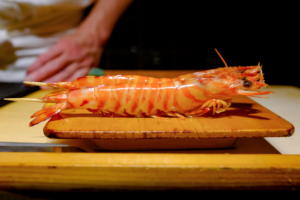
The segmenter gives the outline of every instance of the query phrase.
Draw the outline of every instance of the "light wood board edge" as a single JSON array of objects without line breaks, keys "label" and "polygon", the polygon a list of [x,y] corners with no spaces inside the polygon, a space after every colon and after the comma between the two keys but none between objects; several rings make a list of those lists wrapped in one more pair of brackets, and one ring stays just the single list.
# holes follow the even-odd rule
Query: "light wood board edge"
[{"label": "light wood board edge", "polygon": [[245,155],[215,154],[217,155],[194,154],[152,153],[139,153],[135,154],[127,153],[105,153],[97,154],[75,153],[0,153],[0,189],[9,190],[28,190],[59,191],[89,190],[118,189],[140,190],[183,189],[201,190],[214,189],[230,189],[234,190],[239,189],[284,189],[288,190],[295,189],[300,189],[300,155],[255,155],[251,154]]}]

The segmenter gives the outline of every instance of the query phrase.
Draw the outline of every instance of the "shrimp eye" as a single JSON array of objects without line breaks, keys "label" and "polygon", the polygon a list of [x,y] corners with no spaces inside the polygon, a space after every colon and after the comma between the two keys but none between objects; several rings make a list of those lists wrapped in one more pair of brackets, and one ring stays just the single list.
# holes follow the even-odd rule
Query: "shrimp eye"
[{"label": "shrimp eye", "polygon": [[250,87],[252,84],[253,83],[249,80],[245,80],[243,84],[244,87]]}]

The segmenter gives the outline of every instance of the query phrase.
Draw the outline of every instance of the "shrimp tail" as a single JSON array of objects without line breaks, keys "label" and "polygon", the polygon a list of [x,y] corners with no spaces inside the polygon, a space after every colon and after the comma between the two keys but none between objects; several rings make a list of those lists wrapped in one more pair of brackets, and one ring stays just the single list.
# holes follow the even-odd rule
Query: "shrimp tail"
[{"label": "shrimp tail", "polygon": [[70,107],[68,103],[66,101],[67,97],[66,93],[68,92],[67,90],[64,90],[53,93],[52,95],[47,95],[43,98],[39,99],[47,103],[57,103],[49,107],[48,106],[44,106],[42,110],[38,111],[31,116],[31,118],[36,118],[32,121],[31,121],[29,125],[30,127],[48,119],[53,116],[61,112],[62,110],[67,109]]},{"label": "shrimp tail", "polygon": [[36,118],[30,122],[29,125],[31,127],[39,123],[48,119],[66,109],[70,107],[69,106],[68,104],[64,102],[65,103],[59,103],[49,107],[43,109],[35,113],[31,116],[31,118]]},{"label": "shrimp tail", "polygon": [[[46,95],[45,97],[37,99],[23,98],[7,98],[4,100],[17,101],[30,102],[34,102],[47,103],[47,106],[44,106],[42,110],[38,111],[31,116],[31,118],[35,118],[34,120],[30,122],[29,127],[33,126],[41,122],[46,120],[62,111],[62,110],[67,109],[71,106],[66,102],[68,90],[64,90],[62,91],[57,92],[50,94],[52,95]],[[55,103],[55,104],[49,107],[49,103]]]}]

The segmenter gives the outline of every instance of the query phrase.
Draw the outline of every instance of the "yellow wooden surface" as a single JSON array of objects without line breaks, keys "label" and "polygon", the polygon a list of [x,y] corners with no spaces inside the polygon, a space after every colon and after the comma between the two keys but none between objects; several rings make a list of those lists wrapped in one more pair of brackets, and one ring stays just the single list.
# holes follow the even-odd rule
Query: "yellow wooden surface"
[{"label": "yellow wooden surface", "polygon": [[136,154],[126,153],[112,153],[92,154],[80,153],[76,154],[60,153],[0,153],[0,188],[5,189],[24,190],[65,191],[107,189],[192,189],[200,190],[207,189],[300,189],[300,157],[293,155],[288,156],[274,155],[217,155],[192,154],[140,153]]}]

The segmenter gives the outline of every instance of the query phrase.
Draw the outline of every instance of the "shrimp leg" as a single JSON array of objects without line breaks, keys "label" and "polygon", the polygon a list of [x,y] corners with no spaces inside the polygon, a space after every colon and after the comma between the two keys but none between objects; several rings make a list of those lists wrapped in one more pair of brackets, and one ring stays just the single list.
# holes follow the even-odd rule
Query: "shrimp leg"
[{"label": "shrimp leg", "polygon": [[217,114],[226,111],[227,109],[231,104],[231,103],[229,100],[228,102],[221,100],[215,99],[211,99],[207,101],[199,108],[189,112],[186,112],[185,114],[190,117],[196,116],[200,116],[205,114],[209,112],[211,110],[211,106],[213,110],[213,116],[216,112]]},{"label": "shrimp leg", "polygon": [[61,112],[61,111],[69,108],[69,106],[68,104],[64,102],[65,103],[58,103],[52,106],[41,109],[43,110],[38,111],[31,116],[31,118],[35,118],[35,119],[31,121],[29,125],[30,127],[39,123],[50,118],[55,115]]},{"label": "shrimp leg", "polygon": [[212,107],[213,109],[213,116],[216,113],[224,112],[230,105],[230,102],[229,104],[226,102],[222,100],[216,99],[211,99],[209,100],[202,105],[199,110],[202,110],[203,109]]}]

